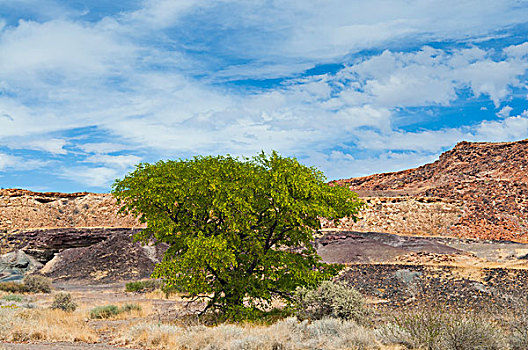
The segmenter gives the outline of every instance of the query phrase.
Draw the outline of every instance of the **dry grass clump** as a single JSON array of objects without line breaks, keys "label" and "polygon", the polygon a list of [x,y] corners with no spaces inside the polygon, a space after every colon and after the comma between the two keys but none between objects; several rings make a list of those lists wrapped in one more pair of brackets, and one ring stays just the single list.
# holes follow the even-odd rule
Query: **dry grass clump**
[{"label": "dry grass clump", "polygon": [[23,279],[22,283],[10,281],[8,282],[0,282],[0,291],[4,291],[10,293],[50,293],[52,290],[52,284],[51,279],[40,275],[28,275]]},{"label": "dry grass clump", "polygon": [[81,314],[69,313],[61,310],[49,309],[35,309],[29,310],[9,308],[2,308],[0,311],[0,340],[12,342],[39,341],[71,341],[94,342],[97,340],[97,336],[93,330],[85,323]]},{"label": "dry grass clump", "polygon": [[345,349],[380,349],[372,331],[353,322],[334,319],[324,319],[311,322],[288,318],[267,327],[244,325],[225,324],[214,327],[199,326],[185,327],[155,323],[141,323],[131,327],[122,334],[120,341],[125,344],[156,349],[228,349],[232,350],[243,349],[276,350],[313,349],[322,348],[330,350]]},{"label": "dry grass clump", "polygon": [[393,322],[389,322],[376,330],[377,338],[384,344],[399,344],[411,349],[448,350],[463,350],[467,349],[496,350],[511,349],[505,332],[492,321],[482,315],[455,313],[445,313],[435,310],[426,310],[424,311],[408,311],[396,317]]},{"label": "dry grass clump", "polygon": [[70,293],[60,293],[56,295],[55,296],[53,302],[51,306],[52,309],[58,309],[62,310],[66,312],[72,312],[76,310],[78,305],[74,302],[72,297]]},{"label": "dry grass clump", "polygon": [[29,275],[23,278],[23,283],[27,289],[28,292],[33,293],[51,293],[52,289],[52,284],[51,279],[41,275]]}]

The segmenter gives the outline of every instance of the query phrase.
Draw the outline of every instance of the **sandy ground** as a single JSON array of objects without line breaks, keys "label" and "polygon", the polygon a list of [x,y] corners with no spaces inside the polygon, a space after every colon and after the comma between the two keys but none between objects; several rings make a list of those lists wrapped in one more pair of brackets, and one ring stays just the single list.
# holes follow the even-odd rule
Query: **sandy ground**
[{"label": "sandy ground", "polygon": [[[5,350],[16,350],[20,349],[29,350],[79,350],[90,349],[113,350],[126,349],[104,344],[97,344],[75,343],[67,343],[61,342],[59,343],[48,343],[26,344],[0,343],[0,349]],[[126,348],[129,350],[131,348]]]}]

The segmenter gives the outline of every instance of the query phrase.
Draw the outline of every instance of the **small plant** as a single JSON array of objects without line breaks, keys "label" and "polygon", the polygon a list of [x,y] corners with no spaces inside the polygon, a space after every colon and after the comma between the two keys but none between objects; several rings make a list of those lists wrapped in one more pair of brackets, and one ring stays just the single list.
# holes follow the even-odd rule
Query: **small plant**
[{"label": "small plant", "polygon": [[341,282],[324,281],[316,289],[310,289],[303,287],[297,289],[294,296],[294,305],[295,315],[300,319],[318,320],[326,317],[330,317],[354,321],[358,323],[364,323],[368,315],[368,311],[365,306],[365,301],[361,294],[354,289]]},{"label": "small plant", "polygon": [[29,275],[24,278],[23,282],[28,292],[35,293],[40,293],[38,292],[47,293],[51,293],[52,289],[51,279],[48,278],[41,275]]},{"label": "small plant", "polygon": [[377,330],[378,337],[384,344],[399,344],[414,349],[445,350],[484,349],[489,350],[509,349],[501,329],[495,326],[492,322],[481,315],[453,313],[444,313],[436,310],[407,312],[398,317],[392,322],[385,325]]},{"label": "small plant", "polygon": [[141,307],[137,304],[126,304],[121,307],[114,305],[110,305],[100,306],[93,308],[90,312],[90,318],[95,319],[106,319],[111,317],[116,316],[122,313],[134,311],[141,311]]},{"label": "small plant", "polygon": [[95,319],[105,319],[119,314],[119,307],[115,305],[107,305],[103,306],[98,306],[94,308],[90,311],[90,318]]},{"label": "small plant", "polygon": [[149,279],[151,280],[143,280],[126,283],[125,287],[125,291],[128,292],[138,292],[142,293],[147,292],[154,291],[154,290],[162,288],[163,284],[164,283],[160,280],[155,280]]},{"label": "small plant", "polygon": [[129,303],[125,304],[119,308],[119,313],[126,312],[137,311],[141,311],[141,306],[137,304]]},{"label": "small plant", "polygon": [[23,301],[23,297],[21,295],[15,294],[9,294],[2,297],[2,299],[6,301],[22,302]]},{"label": "small plant", "polygon": [[77,306],[77,305],[73,300],[70,293],[60,293],[56,295],[55,294],[54,300],[51,306],[52,309],[59,309],[68,312],[72,312],[76,310]]},{"label": "small plant", "polygon": [[10,293],[23,293],[28,292],[27,288],[25,284],[10,281],[8,282],[0,282],[0,290],[3,291]]}]

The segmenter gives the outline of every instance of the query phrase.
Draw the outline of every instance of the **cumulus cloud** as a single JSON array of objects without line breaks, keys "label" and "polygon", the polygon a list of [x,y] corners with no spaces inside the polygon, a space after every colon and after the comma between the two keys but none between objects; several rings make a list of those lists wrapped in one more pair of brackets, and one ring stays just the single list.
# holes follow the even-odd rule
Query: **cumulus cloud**
[{"label": "cumulus cloud", "polygon": [[48,162],[34,159],[29,159],[4,153],[0,153],[0,171],[5,171],[12,170],[19,171],[32,170],[40,168],[48,164]]},{"label": "cumulus cloud", "polygon": [[504,118],[509,117],[511,112],[513,109],[512,107],[508,106],[504,106],[500,111],[496,113],[498,117]]},{"label": "cumulus cloud", "polygon": [[64,178],[84,185],[101,188],[108,188],[113,182],[113,181],[123,174],[117,170],[112,168],[102,167],[91,167],[82,166],[78,167],[65,168],[58,174]]},{"label": "cumulus cloud", "polygon": [[120,169],[125,169],[129,168],[134,165],[138,164],[141,160],[141,158],[137,156],[131,155],[119,155],[115,156],[109,155],[94,155],[87,157],[84,161],[88,163],[103,164],[103,165]]}]

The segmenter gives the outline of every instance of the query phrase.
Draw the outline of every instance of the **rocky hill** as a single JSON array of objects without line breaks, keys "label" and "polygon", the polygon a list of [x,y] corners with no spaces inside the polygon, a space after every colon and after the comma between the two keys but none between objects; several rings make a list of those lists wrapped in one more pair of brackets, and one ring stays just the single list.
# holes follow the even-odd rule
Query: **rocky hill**
[{"label": "rocky hill", "polygon": [[335,181],[334,183],[347,186],[366,200],[369,206],[358,223],[342,222],[340,226],[359,231],[381,231],[391,233],[449,235],[473,238],[504,240],[528,241],[528,140],[507,143],[476,143],[462,142],[456,145],[453,149],[442,154],[437,161],[414,169]]},{"label": "rocky hill", "polygon": [[143,227],[136,219],[129,216],[117,215],[118,207],[114,198],[109,194],[81,193],[39,193],[17,189],[0,190],[0,254],[5,254],[0,257],[0,281],[19,280],[28,272],[39,272],[52,277],[56,280],[77,280],[97,282],[104,282],[144,278],[149,276],[155,264],[160,261],[166,246],[145,246],[133,241],[132,236]]},{"label": "rocky hill", "polygon": [[116,200],[109,194],[83,193],[57,193],[53,192],[41,193],[18,189],[1,189],[0,194],[0,230],[8,231],[41,228],[110,227],[132,228],[141,226],[134,218],[117,214]]}]

